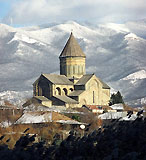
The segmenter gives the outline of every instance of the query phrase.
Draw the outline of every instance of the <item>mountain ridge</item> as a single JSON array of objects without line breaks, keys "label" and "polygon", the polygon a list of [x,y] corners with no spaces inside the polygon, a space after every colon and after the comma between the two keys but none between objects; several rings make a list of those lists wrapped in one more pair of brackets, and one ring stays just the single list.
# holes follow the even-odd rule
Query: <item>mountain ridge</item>
[{"label": "mountain ridge", "polygon": [[[59,73],[59,60],[58,58],[68,38],[71,31],[73,30],[73,33],[87,57],[86,62],[86,69],[87,73],[94,73],[110,85],[115,91],[120,90],[120,91],[124,97],[125,101],[130,102],[130,104],[145,104],[146,102],[146,91],[144,91],[144,87],[146,84],[146,60],[145,56],[146,44],[146,40],[135,33],[132,33],[130,29],[127,26],[127,24],[115,24],[111,23],[105,24],[100,24],[96,26],[92,27],[82,25],[72,21],[61,24],[47,26],[47,28],[43,27],[35,26],[27,29],[27,27],[23,28],[14,28],[0,23],[0,52],[1,56],[0,63],[0,92],[7,91],[17,91],[15,92],[32,90],[32,84],[38,76],[42,73]],[[133,74],[136,74],[136,77],[126,78]],[[140,101],[142,98],[142,103]]]}]

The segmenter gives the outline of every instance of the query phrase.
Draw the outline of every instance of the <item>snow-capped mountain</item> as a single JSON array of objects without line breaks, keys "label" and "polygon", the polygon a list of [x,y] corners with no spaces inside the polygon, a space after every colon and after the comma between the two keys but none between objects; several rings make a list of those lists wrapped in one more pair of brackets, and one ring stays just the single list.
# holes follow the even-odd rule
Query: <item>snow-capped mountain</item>
[{"label": "snow-capped mountain", "polygon": [[146,27],[146,23],[132,22],[124,24],[116,24],[112,23],[104,24],[100,24],[92,26],[82,25],[72,21],[61,24],[55,24],[40,26],[21,28],[14,28],[0,23],[0,92],[8,94],[4,91],[13,91],[20,92],[31,91],[28,93],[32,93],[32,84],[41,73],[59,73],[59,60],[58,58],[68,38],[71,31],[72,31],[82,48],[87,57],[86,62],[86,73],[94,73],[110,85],[115,91],[119,90],[124,97],[124,99],[132,104],[142,104],[146,103],[146,88],[145,90],[146,82],[146,41],[145,37],[146,33],[143,28]]}]

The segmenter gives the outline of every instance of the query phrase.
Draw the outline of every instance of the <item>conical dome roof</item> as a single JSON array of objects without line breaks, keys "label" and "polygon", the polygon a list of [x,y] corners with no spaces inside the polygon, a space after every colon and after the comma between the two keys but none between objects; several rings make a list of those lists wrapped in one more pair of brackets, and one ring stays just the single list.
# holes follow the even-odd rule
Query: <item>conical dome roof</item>
[{"label": "conical dome roof", "polygon": [[78,43],[74,37],[72,31],[71,34],[64,48],[59,57],[86,57]]}]

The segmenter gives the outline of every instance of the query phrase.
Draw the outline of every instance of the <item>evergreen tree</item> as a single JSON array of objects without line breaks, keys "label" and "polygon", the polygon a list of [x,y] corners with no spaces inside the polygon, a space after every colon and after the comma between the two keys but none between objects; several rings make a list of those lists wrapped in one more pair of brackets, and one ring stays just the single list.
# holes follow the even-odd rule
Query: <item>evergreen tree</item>
[{"label": "evergreen tree", "polygon": [[119,91],[115,94],[112,94],[111,97],[109,104],[110,106],[116,104],[120,103],[124,104],[123,98],[120,92]]},{"label": "evergreen tree", "polygon": [[116,103],[124,103],[123,98],[120,92],[118,91],[116,95]]}]

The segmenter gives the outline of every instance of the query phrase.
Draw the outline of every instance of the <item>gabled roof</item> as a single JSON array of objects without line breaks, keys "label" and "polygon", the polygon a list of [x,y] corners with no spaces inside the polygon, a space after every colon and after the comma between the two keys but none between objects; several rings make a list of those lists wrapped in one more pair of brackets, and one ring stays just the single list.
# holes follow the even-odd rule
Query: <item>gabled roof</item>
[{"label": "gabled roof", "polygon": [[72,33],[71,34],[64,48],[59,57],[86,57],[78,43],[74,37]]},{"label": "gabled roof", "polygon": [[34,112],[24,112],[24,114],[14,123],[19,124],[25,124],[36,123],[51,122],[52,120],[52,116],[50,112],[38,112],[32,111]]},{"label": "gabled roof", "polygon": [[40,77],[32,84],[34,85],[39,82]]},{"label": "gabled roof", "polygon": [[76,90],[72,91],[69,95],[70,96],[74,96],[72,97],[77,96],[78,96],[84,92],[84,90]]},{"label": "gabled roof", "polygon": [[34,111],[32,112],[25,112],[16,122],[16,124],[24,124],[39,123],[54,122],[62,123],[71,124],[84,124],[82,123],[81,123],[66,116],[56,112],[40,111]]},{"label": "gabled roof", "polygon": [[73,104],[71,103],[75,104],[77,104],[79,103],[75,100],[67,96],[55,95],[54,97],[66,103]]},{"label": "gabled roof", "polygon": [[85,85],[90,79],[93,75],[94,74],[85,74],[87,75],[83,75],[75,85]]},{"label": "gabled roof", "polygon": [[[75,85],[85,85],[91,78],[94,74],[85,74],[87,75],[83,75]],[[99,78],[98,79],[102,84],[102,88],[105,89],[110,89],[110,87]]]},{"label": "gabled roof", "polygon": [[101,88],[106,89],[110,89],[110,87],[100,79],[98,78],[101,83],[102,83],[103,87]]},{"label": "gabled roof", "polygon": [[73,85],[73,82],[72,82],[64,75],[50,74],[41,74],[51,82],[54,84],[67,85]]}]

